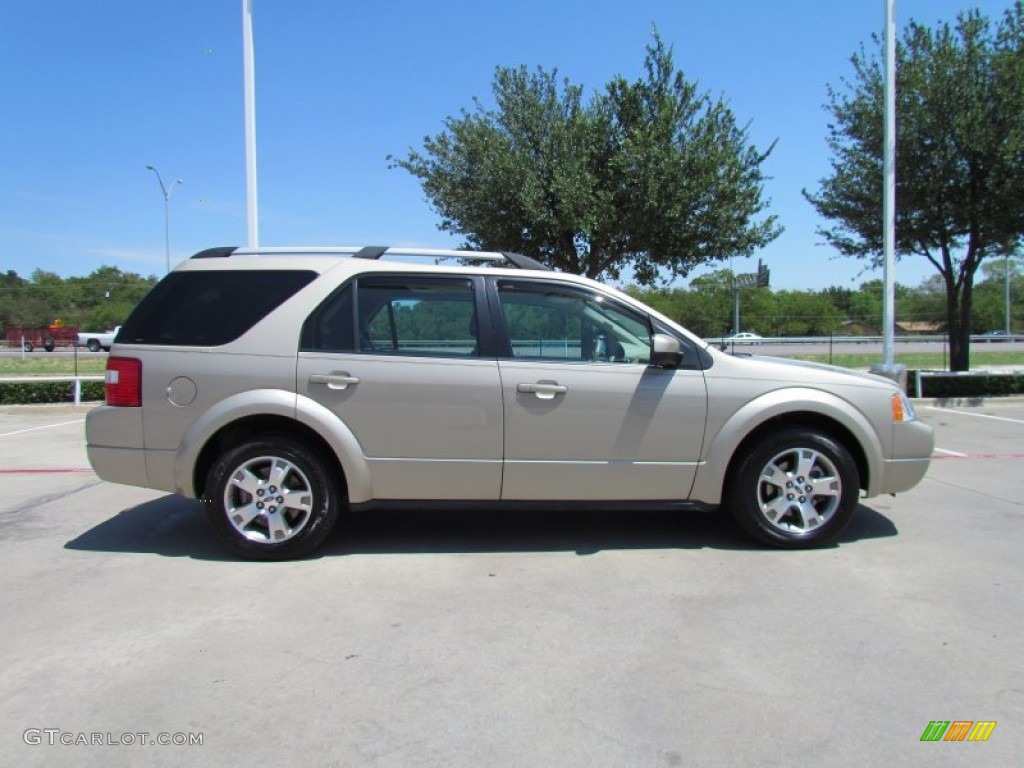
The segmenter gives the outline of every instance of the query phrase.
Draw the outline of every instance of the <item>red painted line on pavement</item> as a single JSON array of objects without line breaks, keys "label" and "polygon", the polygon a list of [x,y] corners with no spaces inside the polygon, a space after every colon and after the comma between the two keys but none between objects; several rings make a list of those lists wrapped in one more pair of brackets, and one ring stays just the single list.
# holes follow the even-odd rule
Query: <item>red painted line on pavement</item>
[{"label": "red painted line on pavement", "polygon": [[973,454],[969,455],[932,455],[930,459],[937,460],[952,460],[975,459],[1024,459],[1024,454]]},{"label": "red painted line on pavement", "polygon": [[0,469],[0,474],[38,474],[61,473],[84,473],[94,471],[88,468],[41,468],[37,469],[29,468],[24,469]]}]

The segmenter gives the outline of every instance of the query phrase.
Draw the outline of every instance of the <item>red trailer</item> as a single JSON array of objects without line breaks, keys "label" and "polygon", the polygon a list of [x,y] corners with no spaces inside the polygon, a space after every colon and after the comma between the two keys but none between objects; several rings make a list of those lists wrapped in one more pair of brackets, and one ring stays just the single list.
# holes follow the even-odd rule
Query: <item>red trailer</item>
[{"label": "red trailer", "polygon": [[57,347],[74,346],[77,342],[77,327],[65,327],[62,323],[58,322],[45,326],[9,326],[4,330],[8,348],[17,348],[22,346],[26,352],[31,352],[37,347],[41,347],[47,351],[52,351]]}]

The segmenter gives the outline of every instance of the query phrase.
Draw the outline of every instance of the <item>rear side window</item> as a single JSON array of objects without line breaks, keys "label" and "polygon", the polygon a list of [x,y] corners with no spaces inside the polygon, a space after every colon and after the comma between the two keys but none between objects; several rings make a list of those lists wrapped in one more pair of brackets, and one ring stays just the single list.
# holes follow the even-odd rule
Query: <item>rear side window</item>
[{"label": "rear side window", "polygon": [[304,325],[300,346],[303,351],[330,352],[353,352],[392,355],[463,357],[477,356],[479,348],[475,290],[472,280],[459,278],[369,276],[361,278],[338,291],[313,312]]},{"label": "rear side window", "polygon": [[195,346],[218,346],[235,340],[315,278],[316,272],[305,270],[241,270],[237,271],[193,271],[172,273],[154,287],[138,305],[123,326],[117,339],[119,343]]},{"label": "rear side window", "polygon": [[474,290],[471,281],[455,279],[423,279],[409,282],[373,278],[358,281],[359,346],[361,352],[392,354],[452,356],[474,356],[478,349]]}]

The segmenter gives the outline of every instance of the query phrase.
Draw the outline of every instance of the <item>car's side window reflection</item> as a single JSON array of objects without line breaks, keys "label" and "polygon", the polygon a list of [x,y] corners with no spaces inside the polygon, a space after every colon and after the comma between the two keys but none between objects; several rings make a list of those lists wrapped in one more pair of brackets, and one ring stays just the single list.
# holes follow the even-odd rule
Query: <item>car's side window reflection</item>
[{"label": "car's side window reflection", "polygon": [[513,358],[611,363],[648,363],[650,354],[650,327],[646,317],[620,306],[597,293],[532,282],[511,280],[498,282],[498,293]]},{"label": "car's side window reflection", "polygon": [[360,352],[364,353],[467,357],[477,355],[479,349],[474,287],[471,281],[464,279],[402,279],[369,277],[349,284],[325,301],[308,319],[302,333],[301,348],[306,351],[331,352]]},{"label": "car's side window reflection", "polygon": [[479,349],[474,287],[471,281],[464,279],[436,279],[398,280],[383,278],[368,278],[358,282],[358,348],[360,352],[425,356],[466,357],[477,355]]}]

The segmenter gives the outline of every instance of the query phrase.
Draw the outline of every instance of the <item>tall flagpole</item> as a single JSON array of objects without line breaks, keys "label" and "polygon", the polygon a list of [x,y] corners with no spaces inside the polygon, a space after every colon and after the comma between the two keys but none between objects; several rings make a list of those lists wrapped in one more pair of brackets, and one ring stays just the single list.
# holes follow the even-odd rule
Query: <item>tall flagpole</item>
[{"label": "tall flagpole", "polygon": [[885,367],[891,370],[894,365],[894,326],[895,282],[894,277],[895,225],[895,205],[896,187],[895,164],[896,127],[895,110],[895,89],[896,81],[894,0],[885,0],[885,76],[884,166],[883,221],[884,290],[883,301],[883,354]]},{"label": "tall flagpole", "polygon": [[884,0],[885,10],[884,127],[883,170],[883,208],[882,217],[883,241],[883,313],[882,320],[883,342],[883,363],[871,365],[871,372],[890,378],[905,389],[906,385],[906,367],[894,361],[895,284],[896,170],[896,83],[895,0]]},{"label": "tall flagpole", "polygon": [[248,246],[252,248],[258,247],[258,224],[257,179],[255,139],[255,107],[252,14],[252,0],[242,0],[243,20],[243,58],[244,70],[246,170],[247,196],[247,218]]}]

